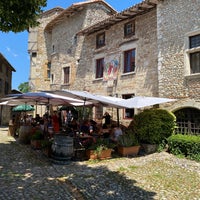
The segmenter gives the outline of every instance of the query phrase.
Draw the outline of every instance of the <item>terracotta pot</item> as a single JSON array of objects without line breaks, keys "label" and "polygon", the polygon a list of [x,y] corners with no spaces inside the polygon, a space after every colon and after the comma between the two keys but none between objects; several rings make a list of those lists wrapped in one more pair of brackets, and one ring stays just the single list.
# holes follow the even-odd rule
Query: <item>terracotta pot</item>
[{"label": "terracotta pot", "polygon": [[118,146],[118,153],[122,156],[134,156],[138,154],[140,147],[141,146],[136,146],[126,147]]},{"label": "terracotta pot", "polygon": [[42,140],[31,140],[31,147],[34,149],[41,149],[42,146],[41,143]]},{"label": "terracotta pot", "polygon": [[101,159],[99,160],[107,159],[111,158],[112,149],[105,149],[107,150],[103,150],[99,155],[93,150],[86,150],[86,155],[88,159],[94,159],[92,160],[97,159]]}]

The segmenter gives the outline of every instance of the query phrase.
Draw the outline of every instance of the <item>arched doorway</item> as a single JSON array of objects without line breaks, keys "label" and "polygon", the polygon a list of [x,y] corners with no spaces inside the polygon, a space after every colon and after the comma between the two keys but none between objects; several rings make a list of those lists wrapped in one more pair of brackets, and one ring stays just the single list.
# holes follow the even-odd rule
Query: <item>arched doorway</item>
[{"label": "arched doorway", "polygon": [[188,134],[196,134],[194,135],[200,134],[200,110],[195,108],[191,108],[187,107],[188,108],[183,108],[176,111],[174,113],[177,119],[177,124],[178,128],[177,129],[177,133]]}]

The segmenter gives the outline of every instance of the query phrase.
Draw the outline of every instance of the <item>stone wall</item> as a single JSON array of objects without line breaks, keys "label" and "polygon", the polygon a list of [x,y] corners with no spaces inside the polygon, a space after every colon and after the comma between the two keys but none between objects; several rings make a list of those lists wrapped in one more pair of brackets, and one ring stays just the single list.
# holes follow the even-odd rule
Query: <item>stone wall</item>
[{"label": "stone wall", "polygon": [[[150,96],[157,96],[158,89],[157,60],[157,36],[156,32],[157,28],[157,24],[156,11],[154,10],[144,15],[137,17],[135,21],[136,30],[135,35],[129,38],[124,38],[124,24],[134,19],[130,19],[114,25],[108,29],[85,36],[85,37],[80,57],[80,61],[77,66],[76,79],[74,83],[69,89],[86,90],[92,93],[122,97],[125,94],[130,94]],[[104,58],[104,60],[113,59],[118,59],[119,63],[119,70],[117,78],[111,85],[108,81],[104,81],[103,78],[99,79],[95,79],[95,71],[96,59],[100,58]],[[123,74],[124,51],[134,48],[136,49],[136,70],[132,73]],[[105,31],[106,45],[100,49],[96,49],[96,35],[104,31]],[[123,110],[119,110],[119,119],[124,125],[128,125],[130,121],[123,118]],[[108,109],[109,113],[113,116],[113,120],[116,120],[116,109]]]},{"label": "stone wall", "polygon": [[[130,38],[124,38],[124,24],[128,22],[127,20],[120,23],[114,25],[107,30],[105,30],[86,36],[81,52],[80,62],[77,68],[77,77],[76,81],[73,86],[75,88],[81,90],[85,89],[91,92],[98,93],[106,95],[113,95],[118,94],[119,98],[123,94],[135,93],[137,95],[156,95],[158,90],[157,73],[157,52],[156,29],[156,10],[146,14],[135,19],[136,29],[135,35]],[[119,72],[116,81],[114,81],[113,87],[108,87],[108,83],[102,80],[104,79],[95,79],[95,61],[99,58],[104,58],[105,60],[109,58],[117,58],[119,61]],[[132,48],[136,48],[136,73],[123,74],[123,55],[124,51]],[[105,31],[106,36],[106,45],[100,49],[96,49],[96,35],[104,31]]]},{"label": "stone wall", "polygon": [[[62,9],[56,9],[56,8],[51,10],[44,13],[41,17],[39,21],[41,25],[31,30],[33,31],[28,34],[31,36],[32,32],[37,32],[37,40],[36,38],[37,46],[37,50],[34,49],[34,51],[29,47],[31,49],[28,49],[30,56],[30,72],[29,83],[32,91],[45,90],[49,90],[50,88],[50,80],[47,76],[47,65],[49,60],[47,52],[47,49],[51,48],[51,45],[47,42],[47,38],[49,42],[50,38],[51,38],[49,34],[44,32],[44,30],[47,24],[58,15],[58,13],[62,11]],[[32,56],[32,52],[33,53],[36,52],[38,56],[34,57]],[[31,38],[30,36],[28,37]]]},{"label": "stone wall", "polygon": [[[0,88],[0,98],[2,98],[6,95],[11,93],[12,79],[12,72],[15,70],[12,67],[3,55],[0,52],[0,69],[1,67],[0,74],[1,83]],[[0,125],[8,125],[8,123],[11,117],[11,108],[10,106],[2,105],[0,107]],[[6,90],[5,91],[5,87],[8,87]],[[6,85],[7,83],[7,86]]]},{"label": "stone wall", "polygon": [[186,51],[188,44],[188,33],[194,32],[198,30],[200,33],[200,0],[194,0],[196,1],[190,0],[187,1],[183,0],[166,0],[168,1],[163,1],[159,4],[157,9],[158,29],[158,60],[159,80],[159,96],[165,96],[175,98],[200,98],[200,76],[192,78],[192,76],[187,79],[189,68],[186,61]]},{"label": "stone wall", "polygon": [[[51,74],[53,75],[54,79],[51,84],[51,90],[58,89],[63,89],[73,87],[73,82],[77,79],[76,74],[76,67],[80,59],[81,50],[82,50],[83,37],[77,38],[75,34],[82,29],[99,21],[109,16],[106,9],[102,5],[98,4],[87,4],[84,9],[76,13],[71,17],[66,17],[66,19],[63,19],[62,22],[57,25],[55,25],[52,31],[51,36],[51,45],[54,45],[54,51],[52,54],[50,49],[48,49],[48,53],[51,57]],[[66,67],[70,67],[70,84],[64,84],[64,76],[63,69]]]}]

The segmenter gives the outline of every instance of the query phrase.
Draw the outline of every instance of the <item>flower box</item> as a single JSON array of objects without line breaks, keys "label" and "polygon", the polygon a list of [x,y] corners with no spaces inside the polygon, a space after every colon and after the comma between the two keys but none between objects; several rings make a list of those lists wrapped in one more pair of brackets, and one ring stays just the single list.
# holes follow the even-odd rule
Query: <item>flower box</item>
[{"label": "flower box", "polygon": [[99,154],[94,150],[88,150],[90,149],[86,150],[86,153],[87,159],[92,159],[92,160],[97,159],[104,160],[102,159],[107,159],[111,158],[112,149],[110,149],[102,150]]},{"label": "flower box", "polygon": [[140,147],[141,146],[134,146],[128,147],[118,146],[118,153],[122,156],[134,156],[138,155],[138,154]]}]

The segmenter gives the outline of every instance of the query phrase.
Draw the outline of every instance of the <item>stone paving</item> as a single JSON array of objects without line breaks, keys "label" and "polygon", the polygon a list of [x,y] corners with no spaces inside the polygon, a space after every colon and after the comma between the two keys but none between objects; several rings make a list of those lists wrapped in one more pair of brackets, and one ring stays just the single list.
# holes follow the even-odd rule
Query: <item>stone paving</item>
[{"label": "stone paving", "polygon": [[[70,162],[65,165],[57,165],[52,163],[38,150],[34,150],[30,148],[30,145],[24,145],[20,144],[12,137],[7,135],[8,127],[0,128],[0,200],[41,200],[45,199],[52,200],[62,199],[73,200],[137,200],[167,199],[170,194],[170,191],[166,191],[164,196],[161,191],[154,191],[145,189],[137,185],[137,182],[141,181],[141,185],[145,185],[144,180],[128,177],[122,173],[121,174],[116,172],[117,169],[126,167],[134,164],[134,166],[148,164],[149,160],[157,160],[169,162],[173,161],[178,166],[186,168],[191,170],[199,176],[200,174],[200,163],[189,161],[186,164],[184,160],[177,161],[173,156],[166,153],[160,154],[150,155],[145,158],[134,158],[112,159],[108,161],[97,163],[89,163],[85,161],[77,162]],[[196,194],[200,194],[200,190],[195,190]],[[195,197],[190,199],[200,199]],[[180,199],[178,198],[170,198],[173,199]],[[159,195],[163,196],[162,199]]]}]

